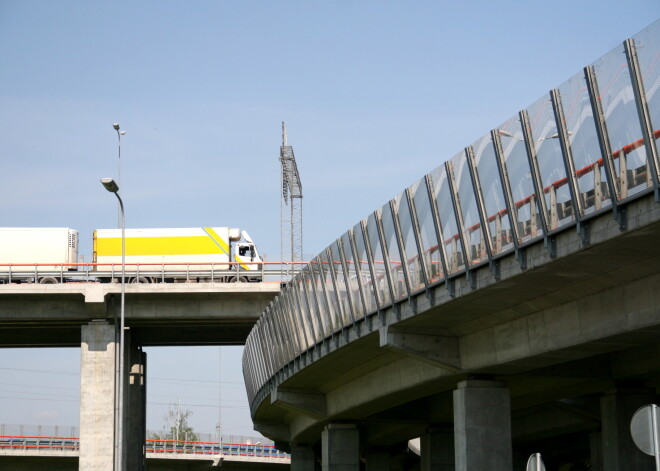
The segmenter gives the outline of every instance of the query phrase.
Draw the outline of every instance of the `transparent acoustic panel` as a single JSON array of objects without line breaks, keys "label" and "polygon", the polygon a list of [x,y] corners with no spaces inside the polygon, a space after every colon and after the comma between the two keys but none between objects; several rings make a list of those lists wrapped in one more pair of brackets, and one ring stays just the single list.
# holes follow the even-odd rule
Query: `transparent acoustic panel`
[{"label": "transparent acoustic panel", "polygon": [[505,252],[513,247],[513,236],[511,228],[511,220],[507,210],[505,198],[496,158],[495,149],[489,133],[473,144],[473,148],[476,171],[479,177],[485,209],[485,220],[489,227],[493,256]]},{"label": "transparent acoustic panel", "polygon": [[546,94],[531,105],[527,109],[541,183],[542,192],[545,200],[546,219],[550,231],[575,221],[569,183],[567,178],[561,145],[550,95]]},{"label": "transparent acoustic panel", "polygon": [[310,341],[308,348],[315,344],[318,338],[317,331],[317,326],[312,315],[309,302],[305,288],[305,281],[303,272],[299,272],[293,279],[291,283],[293,284],[293,290],[298,302],[303,321],[303,326],[306,330]]},{"label": "transparent acoustic panel", "polygon": [[659,142],[660,138],[660,20],[658,20],[634,37],[645,95],[648,106],[653,134],[653,142],[657,150],[660,151],[660,146]]},{"label": "transparent acoustic panel", "polygon": [[404,263],[407,265],[410,284],[410,287],[413,293],[425,288],[425,277],[417,246],[410,208],[407,200],[406,191],[396,196],[394,201],[395,203],[396,213],[399,224],[405,257]]},{"label": "transparent acoustic panel", "polygon": [[513,201],[512,200],[513,221],[517,224],[518,232],[520,238],[519,243],[521,244],[539,237],[543,236],[542,226],[539,217],[539,207],[534,188],[520,121],[517,114],[496,128],[501,140],[504,163],[509,180]]},{"label": "transparent acoustic panel", "polygon": [[314,329],[315,343],[323,339],[324,328],[321,321],[318,304],[313,286],[313,282],[309,266],[307,266],[299,273],[302,275],[304,292],[309,306],[309,318],[311,319]]},{"label": "transparent acoustic panel", "polygon": [[454,156],[450,161],[451,167],[453,171],[463,222],[463,226],[462,230],[468,245],[467,250],[467,258],[471,264],[477,264],[488,259],[487,247],[481,222],[473,184],[471,179],[469,165],[464,150]]},{"label": "transparent acoustic panel", "polygon": [[598,86],[615,168],[615,184],[618,190],[620,199],[624,199],[649,187],[652,181],[648,172],[647,155],[640,124],[624,47],[619,46],[593,64]]},{"label": "transparent acoustic panel", "polygon": [[611,205],[606,173],[597,134],[593,111],[584,72],[580,72],[562,84],[558,89],[566,123],[579,195],[578,196],[585,215],[598,211]]},{"label": "transparent acoustic panel", "polygon": [[444,274],[442,265],[441,250],[436,231],[429,194],[425,178],[423,178],[411,186],[411,193],[416,215],[418,220],[419,228],[420,245],[427,272],[426,274],[429,284],[437,282],[444,278]]},{"label": "transparent acoustic panel", "polygon": [[392,212],[390,208],[390,204],[388,201],[381,209],[381,219],[384,241],[389,256],[386,262],[389,263],[390,271],[392,278],[394,301],[398,301],[408,296],[405,280],[404,265],[404,261],[399,248]]},{"label": "transparent acoustic panel", "polygon": [[343,318],[341,312],[341,307],[334,284],[333,279],[331,260],[327,255],[327,250],[321,253],[318,258],[320,270],[323,275],[323,281],[327,295],[328,301],[328,313],[329,323],[328,327],[331,333],[341,328],[343,324]]},{"label": "transparent acoustic panel", "polygon": [[375,278],[373,283],[377,296],[381,309],[392,304],[388,279],[386,271],[387,269],[380,239],[377,220],[377,212],[370,215],[367,219],[366,232],[371,250]]},{"label": "transparent acoustic panel", "polygon": [[312,282],[315,293],[318,306],[320,320],[322,327],[322,333],[325,338],[332,333],[330,316],[325,287],[325,277],[322,268],[322,264],[319,256],[318,256],[309,263],[309,267],[312,278]]},{"label": "transparent acoustic panel", "polygon": [[330,264],[334,272],[337,286],[337,297],[341,305],[342,317],[341,327],[345,327],[353,322],[352,308],[350,304],[350,299],[347,293],[348,289],[348,286],[346,282],[348,275],[344,273],[344,268],[342,263],[342,259],[339,248],[339,242],[335,241],[329,248],[330,255],[331,257]]},{"label": "transparent acoustic panel", "polygon": [[445,250],[446,258],[447,271],[449,275],[462,271],[465,267],[465,261],[462,246],[460,240],[460,235],[454,210],[448,179],[444,164],[431,172],[432,187],[432,193],[437,205],[438,215],[440,221],[442,242]]},{"label": "transparent acoustic panel", "polygon": [[350,299],[355,319],[359,319],[365,314],[362,306],[362,299],[359,286],[358,277],[359,276],[356,262],[353,253],[350,238],[350,231],[346,231],[340,238],[342,245],[345,260],[348,273],[347,276],[348,287],[350,294]]},{"label": "transparent acoustic panel", "polygon": [[357,260],[356,261],[356,267],[362,284],[364,295],[364,301],[367,315],[377,310],[377,307],[375,293],[375,287],[372,279],[366,245],[361,223],[357,223],[353,228],[353,236],[355,244]]}]

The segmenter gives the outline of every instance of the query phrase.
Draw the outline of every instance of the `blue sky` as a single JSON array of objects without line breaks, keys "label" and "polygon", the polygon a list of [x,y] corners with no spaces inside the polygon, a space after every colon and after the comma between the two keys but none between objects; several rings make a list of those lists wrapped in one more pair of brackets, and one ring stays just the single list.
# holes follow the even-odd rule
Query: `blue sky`
[{"label": "blue sky", "polygon": [[[122,139],[122,190],[128,227],[234,226],[248,230],[269,261],[279,260],[279,151],[282,120],[286,121],[303,182],[304,252],[312,257],[359,220],[426,173],[632,35],[660,17],[658,0],[602,1],[354,1],[169,1],[115,2],[0,0],[0,213],[3,226],[71,227],[81,231],[81,253],[90,259],[92,230],[116,225],[116,201],[97,180],[117,174],[117,136],[111,124],[118,121],[127,133]],[[212,349],[150,349],[150,375],[167,379],[181,370],[182,389],[171,383],[150,382],[150,402],[200,403],[192,385],[218,379],[218,348]],[[0,350],[0,360],[18,369],[64,371],[74,375],[0,370],[0,381],[17,390],[33,381],[76,395],[77,350]],[[0,423],[43,423],[78,424],[76,402],[30,401],[25,396],[0,412]],[[222,421],[231,420],[236,433],[249,434],[249,417],[239,389],[234,394],[227,389]],[[213,431],[217,419],[217,393],[208,392],[210,406],[193,408],[192,422],[199,431]],[[228,381],[240,383],[240,348],[223,354]],[[148,427],[159,429],[166,406],[151,406]],[[19,394],[0,392],[6,401]],[[234,420],[231,410],[245,413]]]}]

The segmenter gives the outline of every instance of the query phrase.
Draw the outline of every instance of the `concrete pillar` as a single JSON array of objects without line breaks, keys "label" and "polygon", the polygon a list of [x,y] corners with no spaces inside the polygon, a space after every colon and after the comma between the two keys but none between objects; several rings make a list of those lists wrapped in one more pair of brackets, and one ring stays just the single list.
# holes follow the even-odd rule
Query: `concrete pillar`
[{"label": "concrete pillar", "polygon": [[600,432],[592,432],[589,436],[590,447],[590,451],[591,471],[603,471],[602,462],[602,436]]},{"label": "concrete pillar", "polygon": [[655,471],[655,464],[653,458],[640,451],[634,444],[630,431],[630,422],[637,409],[647,404],[655,402],[656,398],[653,390],[638,388],[619,388],[601,396],[601,422],[602,444],[602,471],[616,471],[627,469],[638,471]]},{"label": "concrete pillar", "polygon": [[126,432],[125,436],[126,460],[128,470],[142,471],[146,469],[145,443],[146,439],[146,353],[132,345],[127,353],[128,361],[128,378],[126,382],[127,388],[127,398],[124,416],[126,420]]},{"label": "concrete pillar", "polygon": [[468,380],[459,383],[453,395],[454,411],[455,467],[456,471],[512,471],[512,456],[510,399],[509,392],[501,382],[477,380]]},{"label": "concrete pillar", "polygon": [[454,441],[454,434],[453,430],[445,428],[432,428],[424,435],[420,437],[420,453],[421,471],[454,471],[455,460]]},{"label": "concrete pillar", "polygon": [[322,471],[360,471],[359,438],[359,431],[356,425],[352,424],[328,424],[322,432]]},{"label": "concrete pillar", "polygon": [[316,457],[313,448],[309,446],[294,444],[291,447],[291,463],[290,467],[291,471],[315,471],[316,465]]},{"label": "concrete pillar", "polygon": [[105,471],[113,469],[114,463],[115,381],[115,327],[104,321],[93,321],[89,324],[81,327],[81,378],[80,401],[80,436],[79,471]]},{"label": "concrete pillar", "polygon": [[389,451],[386,449],[375,448],[373,449],[369,449],[366,454],[366,471],[390,471],[390,460]]}]

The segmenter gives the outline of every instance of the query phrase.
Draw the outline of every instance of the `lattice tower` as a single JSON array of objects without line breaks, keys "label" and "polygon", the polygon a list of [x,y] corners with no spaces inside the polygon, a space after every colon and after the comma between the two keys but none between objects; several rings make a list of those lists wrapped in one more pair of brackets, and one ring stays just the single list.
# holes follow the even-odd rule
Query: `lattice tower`
[{"label": "lattice tower", "polygon": [[282,121],[282,145],[280,149],[281,177],[281,262],[302,262],[303,250],[302,219],[302,187],[293,149],[287,142],[286,124]]}]

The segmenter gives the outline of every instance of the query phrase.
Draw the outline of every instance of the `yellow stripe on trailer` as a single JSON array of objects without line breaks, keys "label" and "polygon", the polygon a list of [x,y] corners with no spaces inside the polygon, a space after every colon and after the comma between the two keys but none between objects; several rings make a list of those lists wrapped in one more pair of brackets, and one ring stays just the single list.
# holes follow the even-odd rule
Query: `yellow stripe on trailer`
[{"label": "yellow stripe on trailer", "polygon": [[221,247],[224,252],[228,255],[230,255],[230,249],[228,243],[221,237],[217,233],[213,228],[209,227],[202,228],[215,243]]},{"label": "yellow stripe on trailer", "polygon": [[[224,249],[223,244],[216,242],[218,241],[225,242],[215,233],[215,240],[210,237],[204,236],[151,237],[126,237],[126,256],[166,255],[189,255],[222,254]],[[121,238],[112,237],[114,238],[99,238],[95,239],[97,256],[107,257],[110,256],[121,256],[122,251],[121,242]]]}]

